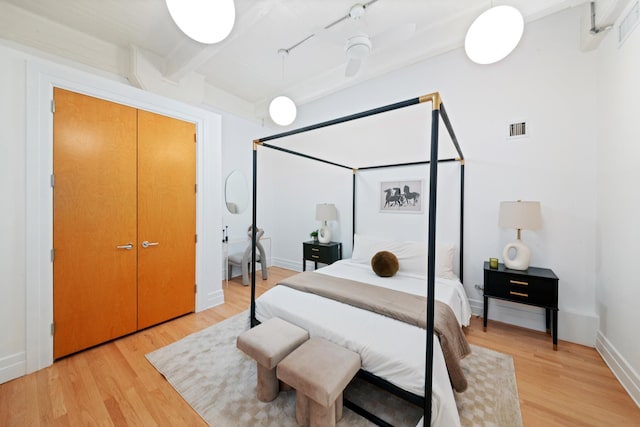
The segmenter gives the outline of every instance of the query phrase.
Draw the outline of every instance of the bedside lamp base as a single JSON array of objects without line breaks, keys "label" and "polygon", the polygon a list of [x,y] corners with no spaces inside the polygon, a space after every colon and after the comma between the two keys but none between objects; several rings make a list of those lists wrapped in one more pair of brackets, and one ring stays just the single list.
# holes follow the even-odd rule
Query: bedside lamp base
[{"label": "bedside lamp base", "polygon": [[[528,247],[520,240],[515,241],[506,245],[503,251],[503,261],[506,268],[516,270],[527,270],[529,266],[530,258],[531,253]],[[515,251],[515,255],[512,259],[510,256],[510,251],[513,249]]]},{"label": "bedside lamp base", "polygon": [[324,221],[324,223],[320,229],[318,231],[318,239],[320,243],[329,243],[331,240],[331,230],[327,223],[327,221]]}]

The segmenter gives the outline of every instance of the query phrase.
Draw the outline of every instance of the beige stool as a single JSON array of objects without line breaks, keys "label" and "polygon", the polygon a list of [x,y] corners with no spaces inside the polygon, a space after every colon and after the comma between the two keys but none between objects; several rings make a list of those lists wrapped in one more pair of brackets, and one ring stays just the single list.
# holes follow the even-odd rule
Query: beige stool
[{"label": "beige stool", "polygon": [[277,366],[277,377],[285,383],[296,389],[296,420],[300,426],[323,427],[334,427],[337,421],[342,417],[343,401],[343,391],[361,367],[361,358],[358,354],[321,338],[311,338],[282,360]]},{"label": "beige stool", "polygon": [[237,347],[257,362],[257,397],[260,401],[267,402],[274,400],[278,395],[280,387],[276,374],[276,366],[287,355],[303,343],[309,339],[308,331],[289,323],[279,318],[273,318],[241,334],[237,339]]}]

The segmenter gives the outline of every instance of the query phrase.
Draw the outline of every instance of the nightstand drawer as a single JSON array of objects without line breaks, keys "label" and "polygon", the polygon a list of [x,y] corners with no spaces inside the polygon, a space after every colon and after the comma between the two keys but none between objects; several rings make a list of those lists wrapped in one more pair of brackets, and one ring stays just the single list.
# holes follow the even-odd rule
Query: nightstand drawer
[{"label": "nightstand drawer", "polygon": [[316,245],[308,245],[304,244],[304,257],[305,259],[319,262],[324,263],[328,263],[336,259],[337,253],[337,248],[333,247]]},{"label": "nightstand drawer", "polygon": [[338,242],[321,243],[317,242],[310,241],[306,242],[303,242],[303,272],[306,268],[305,261],[314,261],[317,268],[317,263],[330,264],[342,258],[342,245]]},{"label": "nightstand drawer", "polygon": [[548,280],[531,277],[523,277],[515,275],[503,274],[492,275],[485,284],[485,293],[491,296],[526,303],[542,306],[553,307],[557,298],[555,293],[556,291],[556,285]]}]

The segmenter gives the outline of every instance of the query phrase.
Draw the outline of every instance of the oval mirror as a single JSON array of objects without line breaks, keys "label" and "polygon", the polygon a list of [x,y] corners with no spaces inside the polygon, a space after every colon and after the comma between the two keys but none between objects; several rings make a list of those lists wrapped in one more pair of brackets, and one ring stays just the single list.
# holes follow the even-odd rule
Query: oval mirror
[{"label": "oval mirror", "polygon": [[243,174],[238,170],[233,170],[227,177],[225,181],[225,199],[227,210],[232,214],[240,214],[247,208],[249,196],[247,185]]}]

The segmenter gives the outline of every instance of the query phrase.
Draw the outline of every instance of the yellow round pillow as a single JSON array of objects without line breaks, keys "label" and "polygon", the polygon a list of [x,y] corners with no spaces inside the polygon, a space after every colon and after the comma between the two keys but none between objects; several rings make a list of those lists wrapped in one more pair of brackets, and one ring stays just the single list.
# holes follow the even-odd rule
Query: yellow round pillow
[{"label": "yellow round pillow", "polygon": [[399,267],[399,263],[397,257],[392,253],[388,251],[380,251],[373,256],[371,260],[371,265],[373,270],[378,276],[383,277],[391,277],[398,271]]}]

